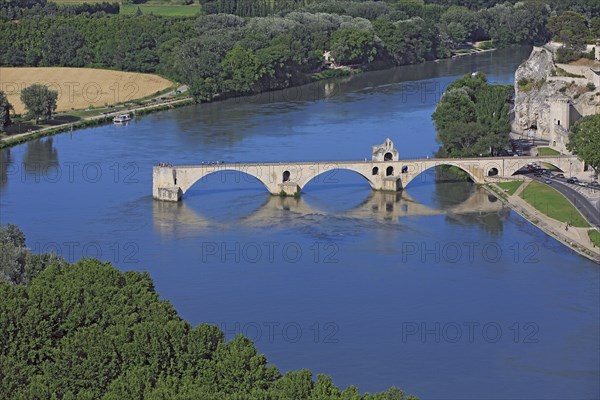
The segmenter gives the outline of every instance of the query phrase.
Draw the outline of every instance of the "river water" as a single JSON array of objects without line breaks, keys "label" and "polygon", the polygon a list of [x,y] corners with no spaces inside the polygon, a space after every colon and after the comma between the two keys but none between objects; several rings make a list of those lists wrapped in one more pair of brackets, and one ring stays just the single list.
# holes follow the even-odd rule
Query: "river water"
[{"label": "river water", "polygon": [[260,183],[238,173],[220,172],[192,186],[181,204],[157,203],[151,198],[151,167],[161,160],[185,165],[220,160],[228,162],[261,161],[360,160],[370,156],[371,146],[391,137],[403,158],[431,156],[438,147],[430,115],[446,85],[465,73],[483,71],[491,82],[510,84],[518,65],[531,50],[522,48],[377,72],[251,97],[178,109],[146,116],[123,126],[103,126],[34,141],[1,152],[0,220],[21,226],[33,251],[57,251],[71,262],[87,255],[113,262],[121,270],[149,271],[161,296],[174,304],[181,316],[195,325],[204,321],[220,325],[229,338],[241,332],[254,340],[260,352],[283,371],[304,368],[333,375],[334,382],[342,387],[355,383],[362,391],[379,391],[394,385],[425,399],[577,399],[599,397],[599,266],[569,250],[467,182],[435,182],[432,171],[412,182],[400,196],[372,192],[364,179],[351,172],[337,171],[320,176],[307,185],[300,200],[271,197]]}]

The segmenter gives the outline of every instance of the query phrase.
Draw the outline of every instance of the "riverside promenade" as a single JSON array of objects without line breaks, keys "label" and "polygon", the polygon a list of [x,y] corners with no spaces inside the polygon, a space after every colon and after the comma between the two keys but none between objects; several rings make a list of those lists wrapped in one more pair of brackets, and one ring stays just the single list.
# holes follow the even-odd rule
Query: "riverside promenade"
[{"label": "riverside promenade", "polygon": [[[523,183],[512,195],[508,195],[498,186],[494,183],[490,183],[491,190],[500,196],[506,204],[523,217],[535,225],[546,233],[569,247],[573,250],[599,264],[600,264],[600,248],[596,247],[589,237],[588,232],[591,228],[587,227],[584,228],[572,227],[565,231],[565,223],[554,219],[539,211],[526,201],[519,196],[527,186],[535,180],[524,176]],[[592,222],[588,220],[589,225],[595,226]]]}]

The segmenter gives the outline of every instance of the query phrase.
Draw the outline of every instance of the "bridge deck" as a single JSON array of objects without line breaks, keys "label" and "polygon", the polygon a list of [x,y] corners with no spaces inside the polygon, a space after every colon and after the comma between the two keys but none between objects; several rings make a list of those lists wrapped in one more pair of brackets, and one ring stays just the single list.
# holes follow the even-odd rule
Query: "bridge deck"
[{"label": "bridge deck", "polygon": [[396,161],[350,160],[322,161],[285,161],[263,162],[226,162],[215,164],[210,163],[189,165],[174,165],[164,168],[199,168],[225,166],[270,166],[293,165],[314,165],[359,164],[386,164],[408,162],[406,163],[425,162],[429,163],[433,162],[446,163],[467,162],[471,161],[475,162],[488,161],[513,161],[518,162],[530,160],[536,161],[540,160],[565,159],[577,159],[577,156],[571,155],[550,155],[546,156],[490,157],[456,158],[429,158],[401,159]]}]

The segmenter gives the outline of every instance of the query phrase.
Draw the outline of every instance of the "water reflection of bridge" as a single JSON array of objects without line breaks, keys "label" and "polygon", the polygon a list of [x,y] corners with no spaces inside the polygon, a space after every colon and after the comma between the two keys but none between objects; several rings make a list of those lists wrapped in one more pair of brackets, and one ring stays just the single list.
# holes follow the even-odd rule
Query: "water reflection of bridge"
[{"label": "water reflection of bridge", "polygon": [[164,233],[168,233],[180,230],[199,230],[221,226],[233,225],[252,226],[268,226],[285,221],[286,217],[333,214],[340,217],[353,219],[370,219],[385,222],[392,222],[404,217],[444,215],[467,215],[497,213],[504,209],[502,202],[482,189],[477,189],[465,201],[445,209],[437,209],[418,202],[412,198],[405,192],[387,192],[373,191],[362,203],[351,209],[342,212],[332,213],[313,207],[303,198],[272,196],[266,196],[266,201],[255,211],[235,220],[227,222],[204,216],[184,203],[164,202],[153,202],[154,225],[157,230]]}]

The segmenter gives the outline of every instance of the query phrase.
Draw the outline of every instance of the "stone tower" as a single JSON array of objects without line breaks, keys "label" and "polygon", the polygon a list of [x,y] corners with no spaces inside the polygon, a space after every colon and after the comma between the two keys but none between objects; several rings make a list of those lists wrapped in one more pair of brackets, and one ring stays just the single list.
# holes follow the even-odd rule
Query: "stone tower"
[{"label": "stone tower", "polygon": [[554,128],[558,126],[568,130],[570,126],[570,99],[566,97],[557,97],[550,100],[550,110],[551,130],[555,130]]},{"label": "stone tower", "polygon": [[550,100],[550,145],[555,148],[564,151],[568,142],[568,132],[570,125],[570,110],[571,106],[569,98],[564,96],[562,97],[556,97]]}]

